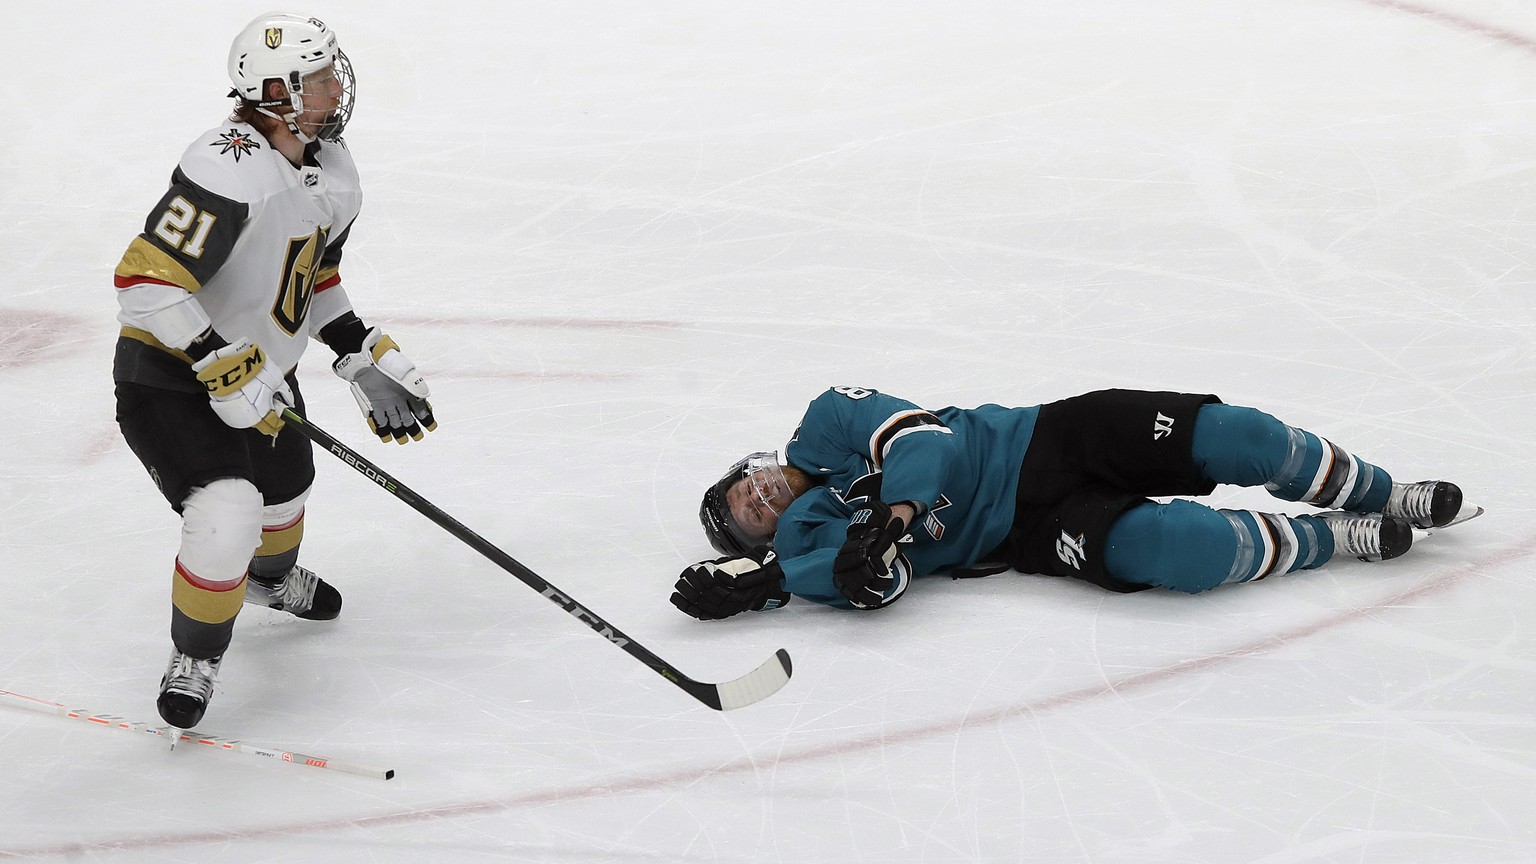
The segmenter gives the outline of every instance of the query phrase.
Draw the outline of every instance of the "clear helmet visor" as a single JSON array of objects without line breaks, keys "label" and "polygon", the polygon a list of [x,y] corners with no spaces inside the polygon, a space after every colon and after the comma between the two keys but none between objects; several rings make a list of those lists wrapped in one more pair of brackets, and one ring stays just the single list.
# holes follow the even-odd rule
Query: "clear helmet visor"
[{"label": "clear helmet visor", "polygon": [[740,471],[747,482],[748,492],[753,498],[776,516],[780,515],[793,496],[776,451],[753,453],[737,463],[733,470]]}]

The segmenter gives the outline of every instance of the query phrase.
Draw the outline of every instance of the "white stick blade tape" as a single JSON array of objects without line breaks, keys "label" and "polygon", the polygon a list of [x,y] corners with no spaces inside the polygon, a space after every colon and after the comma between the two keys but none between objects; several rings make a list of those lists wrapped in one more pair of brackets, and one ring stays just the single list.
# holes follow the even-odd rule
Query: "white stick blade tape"
[{"label": "white stick blade tape", "polygon": [[739,678],[716,685],[722,710],[730,710],[753,704],[766,698],[781,689],[790,679],[791,667],[787,652],[780,648],[774,655],[753,671]]}]

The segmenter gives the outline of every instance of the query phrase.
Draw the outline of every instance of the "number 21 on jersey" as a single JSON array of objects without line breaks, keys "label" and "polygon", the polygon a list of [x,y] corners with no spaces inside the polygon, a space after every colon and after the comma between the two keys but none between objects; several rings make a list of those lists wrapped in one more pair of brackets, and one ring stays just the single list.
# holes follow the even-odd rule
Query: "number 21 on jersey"
[{"label": "number 21 on jersey", "polygon": [[[179,194],[171,200],[152,233],[170,247],[191,258],[200,258],[204,251],[204,245],[218,218],[213,213],[199,210]],[[188,231],[196,222],[196,226],[188,236]]]}]

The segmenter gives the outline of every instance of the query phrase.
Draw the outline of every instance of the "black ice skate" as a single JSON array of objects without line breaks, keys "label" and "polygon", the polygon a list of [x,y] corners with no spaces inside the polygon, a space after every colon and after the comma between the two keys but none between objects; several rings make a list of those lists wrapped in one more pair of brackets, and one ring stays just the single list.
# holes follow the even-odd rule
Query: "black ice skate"
[{"label": "black ice skate", "polygon": [[246,584],[245,603],[286,611],[300,618],[310,620],[331,620],[338,617],[342,604],[342,599],[338,591],[306,568],[295,566],[280,581],[270,581],[249,573]]},{"label": "black ice skate", "polygon": [[191,729],[203,718],[223,658],[202,659],[194,658],[173,649],[166,672],[162,679],[156,704],[159,714],[166,723],[178,729]]},{"label": "black ice skate", "polygon": [[1383,509],[1383,515],[1404,519],[1417,528],[1424,529],[1439,528],[1462,522],[1481,514],[1482,508],[1466,503],[1458,485],[1445,481],[1421,481],[1414,483],[1393,483],[1388,501]]},{"label": "black ice skate", "polygon": [[1333,535],[1335,543],[1335,554],[1351,555],[1365,561],[1380,561],[1397,557],[1408,551],[1413,541],[1411,524],[1403,519],[1383,516],[1379,514],[1361,514],[1338,511],[1319,513],[1317,517],[1325,522]]}]

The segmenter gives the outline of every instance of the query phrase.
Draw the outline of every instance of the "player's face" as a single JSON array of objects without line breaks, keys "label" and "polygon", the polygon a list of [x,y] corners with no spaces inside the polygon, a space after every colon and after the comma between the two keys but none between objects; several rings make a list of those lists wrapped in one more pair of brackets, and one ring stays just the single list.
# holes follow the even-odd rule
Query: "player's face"
[{"label": "player's face", "polygon": [[790,501],[767,498],[762,490],[749,476],[735,483],[727,490],[726,501],[736,522],[749,533],[765,538],[771,537],[776,529],[779,514]]},{"label": "player's face", "polygon": [[303,76],[303,90],[302,99],[304,108],[299,117],[300,126],[311,134],[320,129],[332,116],[340,106],[343,93],[343,87],[332,65]]}]

